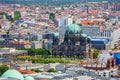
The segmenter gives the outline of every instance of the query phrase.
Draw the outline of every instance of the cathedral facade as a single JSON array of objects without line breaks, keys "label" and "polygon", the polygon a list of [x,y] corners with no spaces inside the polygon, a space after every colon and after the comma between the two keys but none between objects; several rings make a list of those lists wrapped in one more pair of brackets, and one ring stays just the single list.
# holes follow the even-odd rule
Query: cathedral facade
[{"label": "cathedral facade", "polygon": [[74,57],[76,56],[76,57],[80,58],[81,56],[85,57],[88,52],[90,52],[90,37],[83,33],[81,29],[81,28],[82,27],[77,24],[71,24],[71,25],[67,27],[65,34],[65,36],[63,40],[60,40],[58,35],[55,34],[54,36],[52,50],[52,55],[55,56],[72,57],[70,56]]}]

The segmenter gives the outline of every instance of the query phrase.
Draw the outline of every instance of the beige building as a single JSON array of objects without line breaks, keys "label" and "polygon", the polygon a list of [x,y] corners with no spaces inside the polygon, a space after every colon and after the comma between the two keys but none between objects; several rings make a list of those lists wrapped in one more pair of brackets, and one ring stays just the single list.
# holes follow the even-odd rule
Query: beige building
[{"label": "beige building", "polygon": [[76,77],[72,80],[95,80],[95,79],[89,76],[79,76],[77,77]]},{"label": "beige building", "polygon": [[32,41],[30,45],[31,45],[31,48],[37,49],[38,48],[42,48],[42,42],[40,41]]},{"label": "beige building", "polygon": [[28,51],[26,50],[17,50],[14,48],[1,48],[0,51],[0,57],[1,57],[12,60],[17,60],[19,56],[23,56],[28,55]]},{"label": "beige building", "polygon": [[5,58],[0,58],[0,65],[10,65],[10,60]]}]

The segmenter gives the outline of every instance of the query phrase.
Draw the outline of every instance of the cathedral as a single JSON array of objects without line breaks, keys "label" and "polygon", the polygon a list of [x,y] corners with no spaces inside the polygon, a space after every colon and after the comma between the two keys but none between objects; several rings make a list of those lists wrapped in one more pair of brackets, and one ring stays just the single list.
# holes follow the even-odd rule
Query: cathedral
[{"label": "cathedral", "polygon": [[80,58],[81,56],[84,57],[89,57],[90,55],[90,37],[83,33],[81,29],[81,28],[82,27],[77,24],[72,24],[70,25],[66,28],[66,30],[65,35],[63,40],[61,40],[59,39],[59,35],[55,33],[54,36],[53,40],[52,53],[53,56],[57,56],[68,57],[75,57]]}]

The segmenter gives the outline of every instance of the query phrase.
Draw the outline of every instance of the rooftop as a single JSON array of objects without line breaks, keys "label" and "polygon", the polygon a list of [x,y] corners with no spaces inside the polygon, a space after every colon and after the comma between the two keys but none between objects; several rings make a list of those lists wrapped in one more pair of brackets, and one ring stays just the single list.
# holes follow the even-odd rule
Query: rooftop
[{"label": "rooftop", "polygon": [[82,30],[81,31],[81,27],[77,24],[72,24],[68,26],[66,30],[66,34],[80,34]]},{"label": "rooftop", "polygon": [[1,77],[3,78],[7,78],[11,77],[12,78],[16,78],[21,80],[25,80],[24,79],[23,75],[16,70],[12,69],[8,70],[7,71],[3,73]]}]

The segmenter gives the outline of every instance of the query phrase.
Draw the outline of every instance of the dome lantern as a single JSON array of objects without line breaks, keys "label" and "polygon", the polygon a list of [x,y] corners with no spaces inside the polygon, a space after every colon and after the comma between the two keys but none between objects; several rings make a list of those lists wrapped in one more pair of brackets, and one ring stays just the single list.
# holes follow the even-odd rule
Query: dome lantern
[{"label": "dome lantern", "polygon": [[86,38],[87,38],[87,35],[83,33],[82,32],[81,37]]}]

